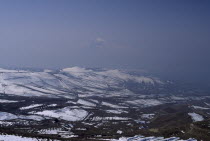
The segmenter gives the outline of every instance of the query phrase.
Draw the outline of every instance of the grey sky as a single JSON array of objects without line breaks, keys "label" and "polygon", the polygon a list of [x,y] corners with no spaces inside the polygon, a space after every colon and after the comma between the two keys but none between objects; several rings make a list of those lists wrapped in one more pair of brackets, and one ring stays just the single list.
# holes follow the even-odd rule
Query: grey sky
[{"label": "grey sky", "polygon": [[207,76],[210,71],[210,2],[207,0],[162,0],[158,1],[154,0],[43,0],[22,0],[18,1],[12,0],[2,0],[0,3],[0,67],[23,67],[46,68],[61,68],[74,66],[89,67],[123,68],[130,69],[143,69],[159,73],[163,75],[177,77],[181,78],[186,77],[186,79],[192,77],[196,80],[209,79]]}]

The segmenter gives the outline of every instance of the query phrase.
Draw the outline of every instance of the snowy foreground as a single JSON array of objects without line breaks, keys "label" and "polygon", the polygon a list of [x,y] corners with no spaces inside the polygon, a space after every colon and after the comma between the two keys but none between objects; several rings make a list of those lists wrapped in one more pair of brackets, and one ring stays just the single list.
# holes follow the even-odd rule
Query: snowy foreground
[{"label": "snowy foreground", "polygon": [[[128,137],[130,138],[123,137],[119,139],[112,139],[109,141],[198,141],[194,139],[182,140],[177,137],[165,138],[165,139],[162,137],[148,137],[140,136],[136,136],[134,137]],[[7,141],[35,141],[39,140],[35,138],[28,138],[19,136],[11,135],[0,135],[0,140]],[[41,140],[44,141],[45,141],[44,139],[39,139]]]},{"label": "snowy foreground", "polygon": [[0,135],[0,140],[7,141],[37,141],[37,139],[35,138],[28,138],[19,136],[11,135]]},{"label": "snowy foreground", "polygon": [[[12,135],[0,135],[0,141],[52,141],[48,139],[40,139],[34,138],[24,137]],[[59,141],[57,140],[52,140],[55,141]]]},{"label": "snowy foreground", "polygon": [[136,136],[134,137],[128,137],[130,138],[123,137],[119,139],[113,139],[110,141],[198,141],[195,139],[182,140],[178,137],[174,137],[166,138],[165,139],[162,137],[148,137],[140,136]]}]

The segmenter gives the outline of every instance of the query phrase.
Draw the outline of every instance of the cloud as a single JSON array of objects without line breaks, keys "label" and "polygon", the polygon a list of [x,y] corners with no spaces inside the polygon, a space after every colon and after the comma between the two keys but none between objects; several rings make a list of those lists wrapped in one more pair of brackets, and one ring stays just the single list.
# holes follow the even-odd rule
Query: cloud
[{"label": "cloud", "polygon": [[105,40],[105,39],[99,37],[95,39],[93,43],[93,47],[98,48],[103,48],[106,41]]},{"label": "cloud", "polygon": [[105,42],[105,40],[101,38],[96,38],[96,42]]}]

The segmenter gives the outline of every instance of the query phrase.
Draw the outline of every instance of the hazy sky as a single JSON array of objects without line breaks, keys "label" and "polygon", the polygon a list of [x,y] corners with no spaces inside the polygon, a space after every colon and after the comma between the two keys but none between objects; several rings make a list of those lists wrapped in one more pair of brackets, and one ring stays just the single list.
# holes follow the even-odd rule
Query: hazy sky
[{"label": "hazy sky", "polygon": [[210,70],[210,0],[0,0],[0,67],[23,67],[46,68],[61,68],[74,66],[89,67],[123,68],[130,69],[143,69],[172,76],[185,77],[197,76],[195,78],[205,79],[210,78],[209,74]]}]

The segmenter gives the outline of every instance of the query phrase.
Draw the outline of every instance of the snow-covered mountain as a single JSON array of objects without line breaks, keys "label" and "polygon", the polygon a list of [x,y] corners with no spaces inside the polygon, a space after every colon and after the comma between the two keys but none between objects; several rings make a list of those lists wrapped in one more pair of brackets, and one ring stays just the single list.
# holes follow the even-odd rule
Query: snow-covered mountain
[{"label": "snow-covered mountain", "polygon": [[24,96],[41,96],[60,97],[73,98],[79,94],[86,94],[86,95],[94,93],[100,95],[102,95],[108,91],[113,90],[117,91],[121,91],[127,89],[127,84],[130,83],[137,85],[143,84],[150,85],[160,85],[164,83],[158,79],[153,77],[137,76],[129,74],[129,73],[117,70],[112,70],[94,71],[94,70],[77,67],[73,67],[71,68],[67,68],[57,71],[44,70],[43,72],[39,72],[19,70],[12,70],[0,69],[0,93],[6,94],[10,94]]}]

